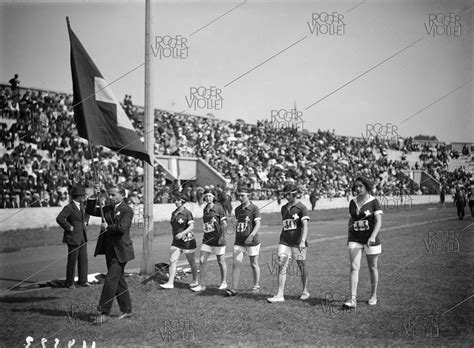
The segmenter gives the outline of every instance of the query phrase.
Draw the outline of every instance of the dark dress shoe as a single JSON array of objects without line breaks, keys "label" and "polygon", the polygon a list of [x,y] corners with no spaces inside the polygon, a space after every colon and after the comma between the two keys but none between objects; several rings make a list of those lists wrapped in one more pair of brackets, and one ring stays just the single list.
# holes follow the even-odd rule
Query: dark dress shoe
[{"label": "dark dress shoe", "polygon": [[226,289],[225,292],[225,296],[229,297],[233,297],[238,295],[238,292],[235,290],[230,289]]}]

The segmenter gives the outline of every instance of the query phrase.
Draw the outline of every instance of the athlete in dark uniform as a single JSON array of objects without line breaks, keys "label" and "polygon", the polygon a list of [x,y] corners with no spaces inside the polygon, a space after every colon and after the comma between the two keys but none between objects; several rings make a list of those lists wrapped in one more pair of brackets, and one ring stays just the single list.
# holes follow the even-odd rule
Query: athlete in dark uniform
[{"label": "athlete in dark uniform", "polygon": [[197,286],[197,266],[195,258],[196,243],[193,230],[194,228],[194,220],[192,214],[184,205],[186,201],[186,197],[183,195],[178,195],[175,202],[177,209],[172,213],[170,222],[172,229],[173,239],[170,250],[170,256],[169,279],[167,283],[159,285],[165,289],[170,289],[174,288],[174,280],[176,273],[178,259],[181,253],[185,253],[187,259],[192,271],[193,281],[190,285],[190,287]]},{"label": "athlete in dark uniform", "polygon": [[273,297],[266,300],[271,303],[284,302],[284,288],[286,280],[286,274],[288,267],[289,258],[294,257],[301,272],[301,277],[303,289],[300,299],[304,300],[308,299],[310,295],[308,291],[308,271],[305,263],[308,231],[308,224],[309,218],[306,206],[296,199],[300,197],[301,192],[295,185],[285,185],[284,190],[285,196],[289,202],[281,208],[283,227],[280,236],[280,240],[278,250],[279,273],[278,284],[278,293]]},{"label": "athlete in dark uniform", "polygon": [[220,269],[221,277],[221,283],[218,289],[223,290],[227,288],[226,277],[227,270],[225,260],[225,246],[226,244],[225,235],[227,227],[226,216],[224,210],[220,204],[214,204],[215,198],[213,191],[206,190],[203,196],[206,203],[203,214],[203,231],[204,233],[200,256],[200,266],[199,285],[191,289],[197,292],[204,291],[206,288],[207,264],[208,257],[212,253],[216,254],[217,261]]},{"label": "athlete in dark uniform", "polygon": [[357,301],[357,290],[361,258],[363,248],[366,255],[370,274],[371,288],[371,295],[369,301],[369,305],[375,305],[377,301],[378,271],[378,257],[381,252],[381,244],[379,236],[379,232],[382,224],[382,212],[379,201],[368,193],[372,191],[372,183],[363,177],[359,177],[355,180],[354,187],[357,196],[351,200],[349,207],[350,218],[348,226],[348,243],[350,262],[350,277],[351,299],[343,304],[348,307],[356,307]]},{"label": "athlete in dark uniform", "polygon": [[244,254],[248,254],[253,274],[254,284],[252,291],[257,292],[260,290],[260,269],[258,263],[258,258],[260,250],[260,244],[258,236],[258,232],[260,228],[261,220],[259,208],[249,200],[249,189],[243,187],[238,189],[238,196],[241,203],[235,210],[235,214],[237,222],[235,242],[233,252],[232,288],[226,290],[226,296],[233,296],[237,295],[241,269]]}]

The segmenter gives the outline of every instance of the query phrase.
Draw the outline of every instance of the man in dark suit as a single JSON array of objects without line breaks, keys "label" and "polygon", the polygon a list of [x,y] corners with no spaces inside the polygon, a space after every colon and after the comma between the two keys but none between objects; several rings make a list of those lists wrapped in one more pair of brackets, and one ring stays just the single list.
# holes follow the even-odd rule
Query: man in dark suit
[{"label": "man in dark suit", "polygon": [[[133,211],[131,207],[125,203],[125,189],[120,187],[113,187],[108,191],[111,203],[103,207],[101,212],[100,206],[96,205],[98,199],[88,200],[86,210],[90,215],[103,217],[103,221],[101,227],[101,232],[98,238],[94,256],[98,255],[105,254],[108,271],[102,291],[98,307],[98,311],[101,313],[96,319],[96,324],[100,324],[110,319],[110,313],[114,298],[116,297],[120,309],[122,313],[118,319],[129,318],[132,314],[132,309],[130,296],[124,274],[125,268],[127,262],[134,259],[134,251],[130,235],[130,229],[133,217]],[[96,186],[96,196],[101,192]]]},{"label": "man in dark suit", "polygon": [[69,204],[65,206],[56,218],[57,223],[64,229],[63,242],[67,244],[68,248],[68,257],[66,275],[66,286],[70,289],[75,289],[74,282],[76,261],[78,261],[78,285],[84,287],[91,286],[87,281],[88,269],[87,244],[87,217],[84,209],[85,189],[81,186],[74,186],[71,191],[72,200]]},{"label": "man in dark suit", "polygon": [[458,188],[457,186],[456,191],[454,197],[454,203],[457,208],[457,214],[459,219],[461,220],[464,218],[465,212],[465,207],[467,204],[467,199],[465,195],[463,189]]},{"label": "man in dark suit", "polygon": [[317,188],[315,187],[312,191],[310,195],[311,210],[314,211],[316,204],[319,199],[319,196]]}]

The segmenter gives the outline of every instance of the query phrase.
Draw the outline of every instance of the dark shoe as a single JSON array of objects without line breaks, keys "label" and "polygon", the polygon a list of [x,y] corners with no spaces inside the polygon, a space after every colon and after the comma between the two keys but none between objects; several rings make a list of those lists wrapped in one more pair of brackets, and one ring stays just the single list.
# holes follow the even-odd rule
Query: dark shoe
[{"label": "dark shoe", "polygon": [[87,282],[83,283],[78,283],[78,286],[81,287],[91,287],[91,284]]},{"label": "dark shoe", "polygon": [[134,315],[130,312],[122,312],[122,314],[117,318],[119,319],[123,319],[132,317]]},{"label": "dark shoe", "polygon": [[234,290],[228,289],[225,290],[225,295],[228,297],[233,297],[238,295],[238,292]]},{"label": "dark shoe", "polygon": [[66,288],[71,289],[69,290],[73,290],[77,287],[73,284],[68,284],[70,285],[66,284]]},{"label": "dark shoe", "polygon": [[100,325],[110,320],[110,316],[105,314],[99,314],[95,319],[93,324],[96,325]]}]

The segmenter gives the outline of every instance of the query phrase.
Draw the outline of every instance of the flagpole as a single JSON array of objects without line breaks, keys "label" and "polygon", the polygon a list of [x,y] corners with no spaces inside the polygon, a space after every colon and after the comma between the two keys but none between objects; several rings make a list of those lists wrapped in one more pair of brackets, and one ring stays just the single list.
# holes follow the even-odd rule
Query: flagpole
[{"label": "flagpole", "polygon": [[[94,160],[94,155],[92,144],[93,146],[92,141],[88,140],[89,149],[92,163],[91,167],[93,171],[94,177],[94,181],[99,187],[99,192],[97,195],[97,203],[99,204],[101,217],[101,223],[105,222],[105,220],[103,210],[103,205],[101,201],[100,190],[100,174],[99,176],[97,165],[98,167],[98,163],[96,164]],[[101,233],[103,232],[101,227]]]},{"label": "flagpole", "polygon": [[[145,117],[145,121],[145,148],[150,157],[151,163],[154,163],[154,121],[153,92],[153,87],[152,83],[153,79],[152,64],[152,54],[151,50],[152,40],[151,36],[152,32],[152,20],[153,14],[151,8],[151,0],[146,0],[145,21]],[[145,167],[144,172],[144,214],[143,220],[144,224],[143,241],[143,250],[141,264],[141,275],[150,275],[154,273],[154,266],[152,250],[153,238],[153,211],[154,189],[154,170],[153,166],[143,161]]]}]

